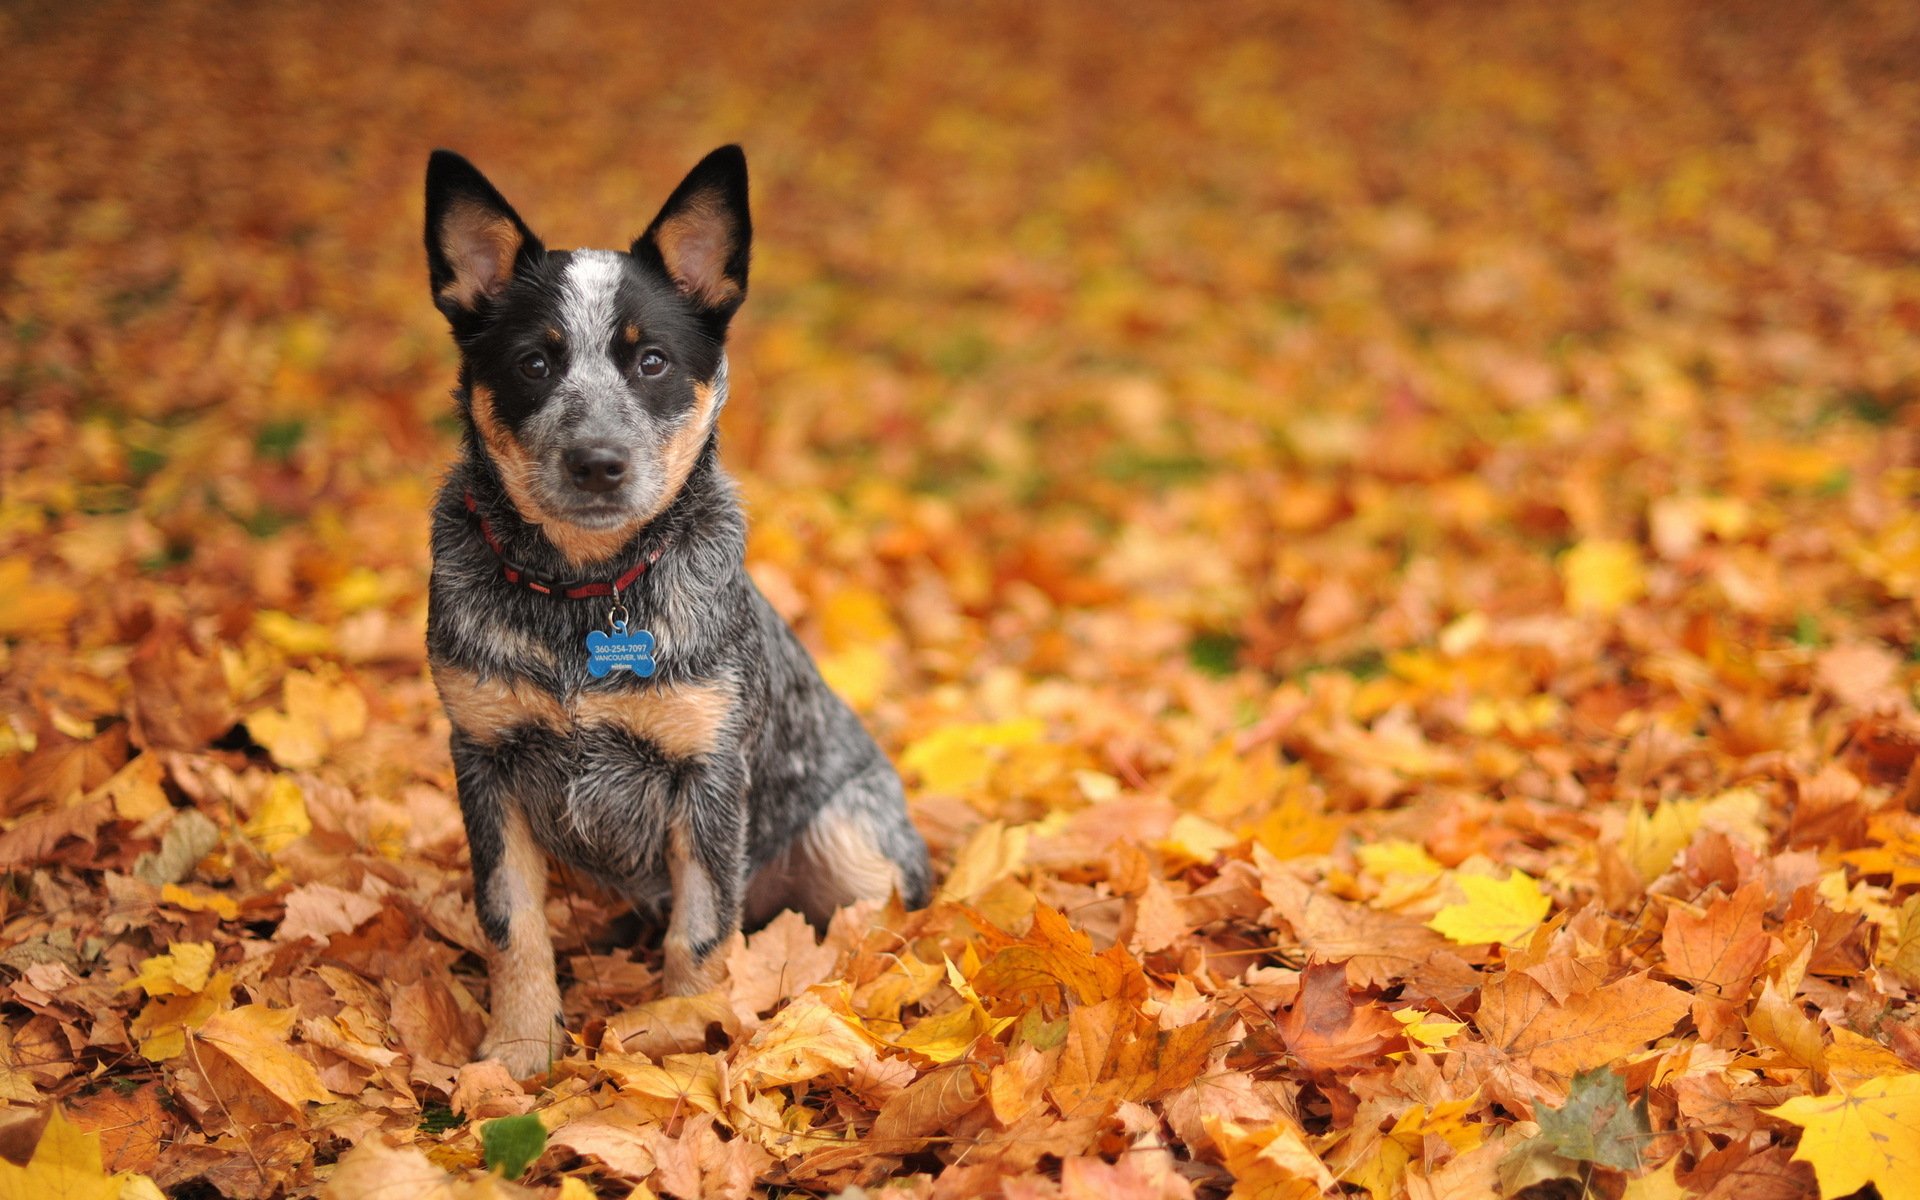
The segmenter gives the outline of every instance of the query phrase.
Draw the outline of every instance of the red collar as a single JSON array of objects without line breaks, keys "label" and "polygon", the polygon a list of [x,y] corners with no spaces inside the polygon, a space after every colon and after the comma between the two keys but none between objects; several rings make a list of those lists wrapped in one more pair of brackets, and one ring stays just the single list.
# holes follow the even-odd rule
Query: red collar
[{"label": "red collar", "polygon": [[521,567],[507,557],[502,544],[485,514],[481,513],[471,491],[464,493],[465,508],[476,519],[481,533],[490,549],[501,561],[503,575],[508,582],[520,585],[538,593],[557,595],[570,599],[617,596],[635,583],[660,557],[664,547],[657,547],[620,576],[610,581],[565,581],[539,576]]}]

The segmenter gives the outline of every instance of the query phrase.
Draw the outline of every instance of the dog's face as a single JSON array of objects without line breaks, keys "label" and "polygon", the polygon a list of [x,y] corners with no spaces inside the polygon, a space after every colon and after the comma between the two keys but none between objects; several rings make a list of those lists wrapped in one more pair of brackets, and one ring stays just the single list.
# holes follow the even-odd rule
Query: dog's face
[{"label": "dog's face", "polygon": [[667,505],[683,484],[708,439],[726,394],[724,343],[728,321],[744,299],[751,237],[744,156],[731,145],[709,155],[688,175],[629,251],[548,251],[479,172],[456,154],[437,150],[428,167],[426,243],[435,301],[450,321],[463,357],[462,374],[473,431],[520,512],[577,562],[606,556]]}]

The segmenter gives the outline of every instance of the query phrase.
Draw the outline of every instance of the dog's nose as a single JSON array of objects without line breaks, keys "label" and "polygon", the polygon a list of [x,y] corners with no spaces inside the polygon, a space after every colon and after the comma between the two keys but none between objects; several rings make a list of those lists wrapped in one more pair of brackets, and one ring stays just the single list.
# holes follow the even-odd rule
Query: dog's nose
[{"label": "dog's nose", "polygon": [[607,444],[591,444],[572,448],[565,452],[563,461],[575,485],[585,491],[596,493],[604,493],[618,488],[623,480],[627,465],[627,456],[623,450]]}]

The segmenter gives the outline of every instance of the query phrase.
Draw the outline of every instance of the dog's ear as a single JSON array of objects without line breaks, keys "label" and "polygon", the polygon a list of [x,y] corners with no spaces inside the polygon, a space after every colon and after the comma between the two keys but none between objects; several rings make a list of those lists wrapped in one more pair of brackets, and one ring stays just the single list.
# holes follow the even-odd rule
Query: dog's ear
[{"label": "dog's ear", "polygon": [[465,157],[441,148],[431,153],[426,176],[426,213],[425,242],[435,303],[456,325],[499,298],[519,266],[537,259],[545,249],[490,182]]},{"label": "dog's ear", "polygon": [[746,161],[740,146],[728,145],[709,153],[679,184],[645,232],[631,246],[634,257],[660,270],[721,329],[745,298],[751,239]]}]

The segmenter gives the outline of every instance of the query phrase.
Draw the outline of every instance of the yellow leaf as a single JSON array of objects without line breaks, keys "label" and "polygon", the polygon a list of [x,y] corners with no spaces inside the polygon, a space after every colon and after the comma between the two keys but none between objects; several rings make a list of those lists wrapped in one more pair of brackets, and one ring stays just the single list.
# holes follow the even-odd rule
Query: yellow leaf
[{"label": "yellow leaf", "polygon": [[1443,873],[1444,867],[1417,843],[1403,840],[1386,840],[1381,842],[1364,844],[1355,847],[1355,853],[1366,873],[1383,882],[1399,877],[1428,878]]},{"label": "yellow leaf", "polygon": [[104,1172],[100,1134],[84,1131],[68,1121],[61,1110],[55,1106],[25,1168],[0,1159],[0,1200],[119,1200],[123,1197],[140,1200],[161,1195],[147,1176],[125,1173],[109,1176]]},{"label": "yellow leaf", "polygon": [[202,992],[152,997],[128,1028],[139,1039],[141,1055],[154,1063],[165,1061],[186,1052],[186,1033],[199,1027],[230,1004],[233,985],[232,974],[224,970],[214,972]]},{"label": "yellow leaf", "polygon": [[666,1117],[686,1108],[712,1113],[720,1113],[723,1102],[719,1061],[713,1055],[681,1053],[664,1055],[657,1064],[641,1056],[618,1054],[602,1055],[597,1061],[599,1067],[615,1079],[621,1091],[664,1104]]},{"label": "yellow leaf", "polygon": [[978,995],[953,963],[949,959],[946,964],[947,982],[961,998],[962,1004],[953,1010],[923,1019],[891,1041],[891,1045],[917,1053],[937,1064],[947,1063],[964,1056],[981,1036],[993,1036],[1013,1021],[1013,1017],[993,1018],[987,1013]]},{"label": "yellow leaf", "polygon": [[1447,1040],[1466,1027],[1466,1023],[1431,1019],[1431,1014],[1419,1009],[1402,1009],[1393,1011],[1391,1015],[1405,1026],[1404,1032],[1410,1040],[1423,1047],[1430,1049],[1439,1049],[1444,1047]]},{"label": "yellow leaf", "polygon": [[871,708],[885,693],[894,676],[894,660],[879,647],[869,644],[856,644],[839,651],[822,655],[818,660],[818,668],[824,681],[854,708],[863,711]]},{"label": "yellow leaf", "polygon": [[300,771],[318,766],[335,746],[357,739],[365,732],[368,716],[366,701],[358,687],[332,673],[319,674],[296,670],[287,675],[284,687],[285,709],[259,712],[247,718],[247,731],[282,765]]},{"label": "yellow leaf", "polygon": [[820,608],[821,634],[830,652],[842,652],[858,647],[872,647],[899,639],[899,632],[890,616],[885,601],[873,591],[858,587],[843,587],[836,590]]},{"label": "yellow leaf", "polygon": [[1833,1040],[1825,1054],[1825,1067],[1835,1087],[1849,1088],[1882,1076],[1897,1075],[1905,1071],[1905,1064],[1895,1053],[1871,1039],[1837,1024],[1831,1031]]},{"label": "yellow leaf", "polygon": [[1693,1194],[1679,1184],[1676,1176],[1679,1160],[1677,1156],[1670,1159],[1660,1168],[1627,1183],[1621,1200],[1686,1200]]},{"label": "yellow leaf", "polygon": [[182,909],[195,912],[210,911],[227,920],[237,919],[239,907],[230,897],[216,892],[192,890],[170,882],[161,888],[161,901]]},{"label": "yellow leaf", "polygon": [[170,805],[162,785],[165,769],[157,754],[145,753],[131,760],[103,784],[94,795],[110,799],[119,818],[129,821],[140,821],[170,809]]},{"label": "yellow leaf", "polygon": [[1887,965],[1891,972],[1910,988],[1920,990],[1920,893],[1908,898],[1900,910],[1897,934],[1889,944],[1883,943],[1884,951],[1887,955]]},{"label": "yellow leaf", "polygon": [[149,957],[141,961],[139,974],[124,987],[140,987],[150,996],[191,995],[205,990],[209,983],[216,950],[211,942],[183,942],[170,945],[168,953]]},{"label": "yellow leaf", "polygon": [[1203,1118],[1204,1128],[1221,1150],[1225,1165],[1236,1179],[1229,1200],[1317,1200],[1337,1183],[1325,1164],[1306,1144],[1301,1131],[1290,1122],[1283,1121],[1252,1129],[1210,1113]]},{"label": "yellow leaf", "polygon": [[1505,881],[1497,881],[1481,876],[1456,874],[1455,879],[1467,896],[1466,903],[1445,906],[1427,923],[1428,927],[1462,945],[1500,944],[1514,945],[1524,941],[1547,915],[1552,901],[1541,892],[1536,880],[1516,868]]},{"label": "yellow leaf", "polygon": [[1221,852],[1238,844],[1240,840],[1236,835],[1207,819],[1192,813],[1181,813],[1173,821],[1161,845],[1189,861],[1202,864],[1209,863]]},{"label": "yellow leaf", "polygon": [[299,1115],[307,1102],[327,1103],[337,1098],[322,1084],[313,1062],[291,1050],[286,1041],[297,1014],[293,1009],[272,1010],[263,1004],[252,1004],[213,1016],[200,1027],[196,1036],[203,1042],[217,1048],[261,1086]]},{"label": "yellow leaf", "polygon": [[266,610],[255,614],[254,629],[265,641],[288,654],[303,657],[315,657],[330,654],[334,649],[334,639],[330,630],[324,626],[295,617],[285,612]]},{"label": "yellow leaf", "polygon": [[80,596],[65,586],[35,581],[33,564],[24,557],[0,558],[0,639],[24,637],[49,637],[59,634],[80,609]]},{"label": "yellow leaf", "polygon": [[956,856],[954,866],[939,890],[937,899],[965,901],[977,896],[994,883],[1018,870],[1024,861],[1029,838],[1029,826],[1007,826],[996,820],[977,828]]},{"label": "yellow leaf", "polygon": [[1920,1073],[1909,1072],[1868,1081],[1851,1090],[1837,1090],[1825,1096],[1796,1098],[1764,1112],[1802,1127],[1803,1133],[1793,1159],[1813,1165],[1823,1200],[1849,1195],[1870,1183],[1877,1187],[1883,1200],[1920,1200]]},{"label": "yellow leaf", "polygon": [[305,805],[304,794],[298,782],[286,775],[274,775],[271,780],[258,806],[244,827],[246,834],[270,854],[275,853],[311,832],[312,824]]},{"label": "yellow leaf", "polygon": [[1589,539],[1568,550],[1560,559],[1560,569],[1568,608],[1575,613],[1610,615],[1643,596],[1647,588],[1639,548],[1631,543],[1605,539]]},{"label": "yellow leaf", "polygon": [[874,1043],[845,1008],[844,997],[835,996],[825,985],[808,990],[759,1029],[732,1065],[729,1076],[759,1090],[804,1081],[824,1075],[841,1074],[859,1064],[875,1059]]},{"label": "yellow leaf", "polygon": [[1046,729],[1041,721],[1032,717],[993,723],[956,725],[938,729],[908,745],[899,760],[903,769],[918,775],[923,785],[930,791],[955,794],[976,790],[985,784],[1006,748],[1040,742]]},{"label": "yellow leaf", "polygon": [[[1297,794],[1290,794],[1251,826],[1251,835],[1277,859],[1286,860],[1325,854],[1333,850],[1346,826],[1327,816],[1318,805]],[[1176,828],[1189,814],[1183,814],[1175,823]]]}]

